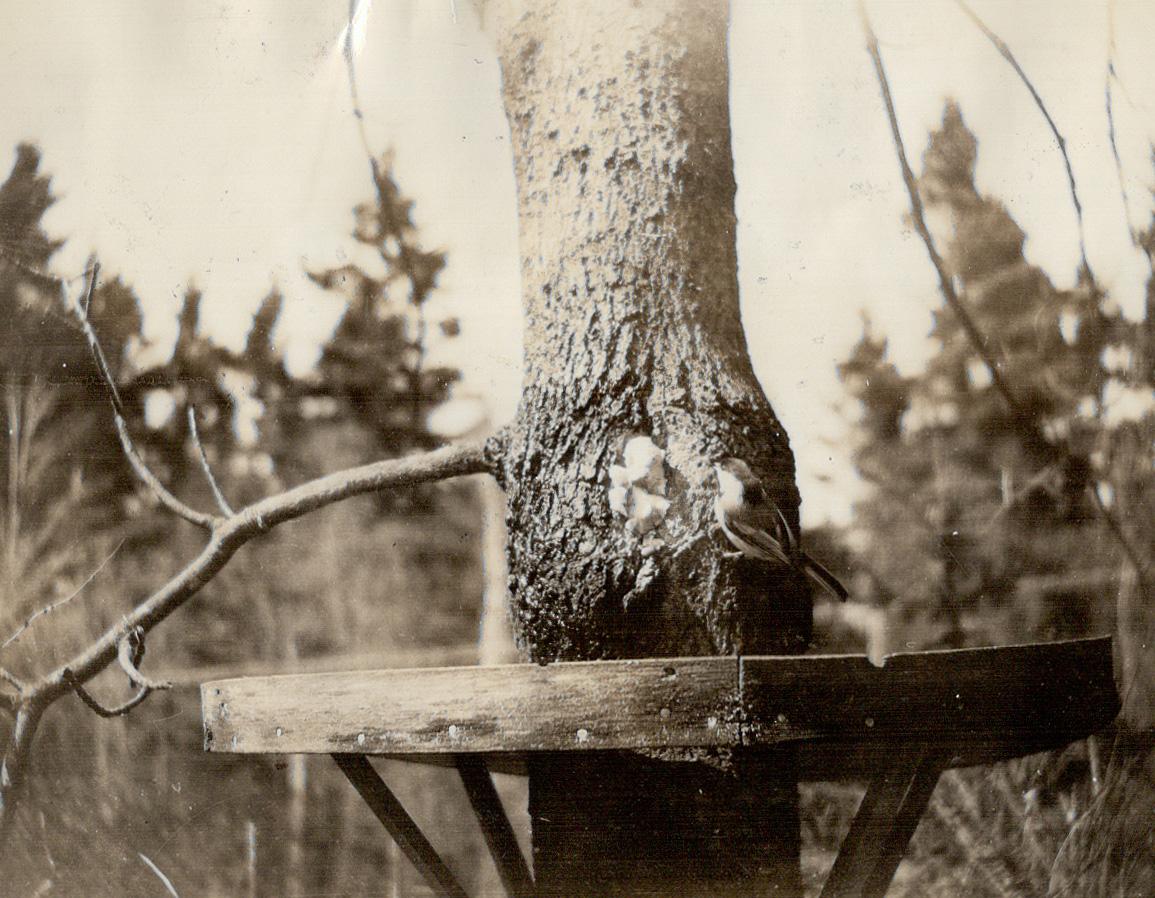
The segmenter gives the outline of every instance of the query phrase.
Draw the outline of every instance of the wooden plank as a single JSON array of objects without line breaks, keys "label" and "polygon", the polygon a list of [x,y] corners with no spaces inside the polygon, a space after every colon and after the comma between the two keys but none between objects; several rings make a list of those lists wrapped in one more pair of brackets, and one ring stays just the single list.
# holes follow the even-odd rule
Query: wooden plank
[{"label": "wooden plank", "polygon": [[384,782],[365,756],[353,754],[334,754],[333,758],[344,774],[386,829],[397,845],[434,891],[444,898],[468,898],[467,894],[405,809]]},{"label": "wooden plank", "polygon": [[207,683],[201,688],[207,750],[246,753],[330,753],[383,754],[504,752],[631,749],[655,747],[724,746],[739,744],[736,719],[738,659],[733,657],[599,662],[363,672],[234,679]]},{"label": "wooden plank", "polygon": [[834,865],[823,886],[820,898],[883,898],[935,788],[942,769],[940,759],[933,754],[933,747],[912,747],[907,751],[896,751],[873,778],[840,849]]},{"label": "wooden plank", "polygon": [[[817,781],[868,780],[893,757],[896,747],[903,744],[901,740],[892,738],[867,741],[831,740],[825,741],[810,739],[796,742],[795,754],[800,781]],[[993,763],[1062,747],[1102,728],[1096,725],[1092,731],[1060,730],[1039,734],[1037,738],[1000,738],[997,734],[981,733],[971,737],[956,733],[944,735],[939,743],[944,769],[960,768]],[[484,754],[489,768],[494,773],[524,776],[528,773],[529,752],[494,752]],[[456,766],[453,756],[445,754],[410,754],[381,754],[390,760],[448,768]],[[771,743],[758,743],[770,751],[775,745]]]},{"label": "wooden plank", "polygon": [[952,747],[946,766],[980,763],[1054,747],[1099,730],[1113,719],[1119,708],[1112,675],[1110,638],[1022,646],[900,654],[876,668],[863,656],[728,657],[398,670],[236,679],[206,683],[201,690],[207,749],[246,753],[353,753],[404,756],[500,753],[500,762],[518,764],[525,752],[759,745],[801,741],[803,763],[817,779],[853,775],[854,757],[861,756],[865,770],[897,744],[938,741]]},{"label": "wooden plank", "polygon": [[1020,646],[899,654],[888,657],[880,668],[860,656],[818,656],[791,658],[743,658],[741,670],[745,744],[754,745],[800,740],[889,745],[937,740],[960,743],[960,757],[949,764],[957,767],[968,744],[975,749],[998,744],[1012,751],[1016,745],[1037,745],[1037,750],[1099,730],[1113,719],[1119,708],[1112,673],[1110,638]]},{"label": "wooden plank", "polygon": [[533,879],[510,822],[494,784],[484,755],[456,755],[458,770],[468,797],[481,827],[485,841],[494,861],[504,888],[509,898],[533,898],[535,892]]}]

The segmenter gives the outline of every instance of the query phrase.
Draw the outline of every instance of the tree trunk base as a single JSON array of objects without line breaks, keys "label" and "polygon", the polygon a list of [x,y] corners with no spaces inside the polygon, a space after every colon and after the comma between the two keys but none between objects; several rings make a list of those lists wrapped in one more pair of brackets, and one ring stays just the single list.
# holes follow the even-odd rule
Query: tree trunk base
[{"label": "tree trunk base", "polygon": [[794,756],[790,748],[768,751],[716,754],[696,760],[666,760],[629,753],[546,755],[533,759],[529,780],[535,878],[540,898],[669,898],[738,898],[742,896],[778,896],[796,898],[802,894],[799,870],[799,821]]}]

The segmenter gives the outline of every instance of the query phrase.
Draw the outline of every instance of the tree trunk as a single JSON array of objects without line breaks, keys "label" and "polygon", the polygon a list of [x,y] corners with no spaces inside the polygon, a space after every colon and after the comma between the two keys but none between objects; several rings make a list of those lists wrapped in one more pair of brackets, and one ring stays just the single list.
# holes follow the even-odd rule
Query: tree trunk
[{"label": "tree trunk", "polygon": [[[712,531],[713,460],[741,456],[757,472],[796,528],[798,499],[788,441],[753,374],[739,317],[735,243],[734,182],[728,114],[727,5],[719,0],[569,2],[492,0],[482,7],[498,46],[519,194],[526,366],[521,407],[504,451],[501,479],[508,501],[510,585],[518,645],[535,661],[670,655],[787,652],[804,648],[811,628],[808,593],[797,578],[774,575],[766,565],[723,558],[724,541]],[[537,762],[530,779],[535,866],[542,895],[798,895],[796,784],[789,755],[691,758],[657,753],[605,759],[550,757]],[[650,532],[628,528],[609,505],[610,465],[623,464],[622,447],[633,436],[647,436],[664,451],[665,485],[648,485],[671,504]]]}]

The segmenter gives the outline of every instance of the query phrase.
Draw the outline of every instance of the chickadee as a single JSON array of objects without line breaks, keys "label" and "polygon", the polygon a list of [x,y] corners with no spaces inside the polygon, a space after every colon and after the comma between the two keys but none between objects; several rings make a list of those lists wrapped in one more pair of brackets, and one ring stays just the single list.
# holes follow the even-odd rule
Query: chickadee
[{"label": "chickadee", "polygon": [[801,571],[841,601],[846,601],[848,591],[828,570],[805,553],[779,507],[767,493],[761,482],[744,461],[728,457],[714,466],[719,486],[714,508],[718,524],[727,538],[743,555],[787,566]]}]

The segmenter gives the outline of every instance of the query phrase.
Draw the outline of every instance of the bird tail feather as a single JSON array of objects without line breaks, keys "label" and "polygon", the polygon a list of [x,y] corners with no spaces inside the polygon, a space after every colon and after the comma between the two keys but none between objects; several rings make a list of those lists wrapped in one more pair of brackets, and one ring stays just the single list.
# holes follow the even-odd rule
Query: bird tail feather
[{"label": "bird tail feather", "polygon": [[840,581],[828,570],[822,565],[804,553],[802,560],[805,572],[809,577],[839,600],[845,602],[850,594]]}]

